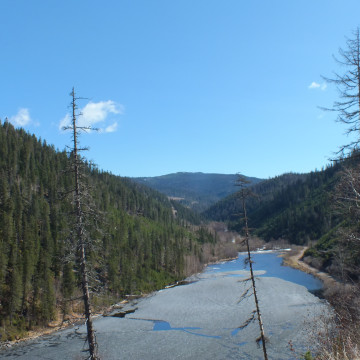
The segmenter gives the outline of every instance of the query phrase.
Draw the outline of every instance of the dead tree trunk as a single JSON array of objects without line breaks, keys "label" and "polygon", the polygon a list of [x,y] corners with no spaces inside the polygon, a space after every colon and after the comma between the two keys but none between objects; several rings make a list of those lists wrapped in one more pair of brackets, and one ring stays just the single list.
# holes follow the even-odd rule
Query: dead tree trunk
[{"label": "dead tree trunk", "polygon": [[264,357],[265,360],[268,360],[265,340],[266,342],[263,324],[261,315],[259,303],[257,295],[256,287],[255,278],[253,270],[253,261],[252,261],[250,249],[249,244],[249,232],[247,215],[246,210],[245,199],[243,196],[242,203],[243,201],[243,206],[245,226],[245,240],[247,248],[247,252],[248,260],[250,268],[250,273],[252,284],[254,298],[260,331],[260,336],[262,344],[263,351]]},{"label": "dead tree trunk", "polygon": [[266,347],[266,339],[261,314],[257,293],[256,286],[255,278],[253,268],[253,263],[249,243],[249,230],[247,213],[246,208],[246,198],[251,194],[245,187],[246,183],[248,183],[244,178],[240,176],[238,180],[236,185],[241,187],[240,194],[242,201],[242,205],[244,218],[244,222],[245,240],[247,251],[247,259],[249,264],[250,270],[250,276],[251,280],[254,299],[260,332],[260,336],[258,340],[261,340],[264,358],[264,360],[268,360],[267,352]]},{"label": "dead tree trunk", "polygon": [[88,271],[86,257],[86,239],[85,232],[84,215],[81,201],[82,197],[81,177],[80,166],[81,160],[79,155],[78,142],[79,129],[76,122],[76,100],[74,87],[71,94],[72,98],[72,124],[71,128],[73,132],[73,167],[75,184],[74,195],[76,222],[77,247],[81,278],[81,283],[83,295],[84,311],[87,329],[87,338],[89,346],[89,359],[94,360],[99,359],[97,356],[97,345],[93,326],[89,290]]}]

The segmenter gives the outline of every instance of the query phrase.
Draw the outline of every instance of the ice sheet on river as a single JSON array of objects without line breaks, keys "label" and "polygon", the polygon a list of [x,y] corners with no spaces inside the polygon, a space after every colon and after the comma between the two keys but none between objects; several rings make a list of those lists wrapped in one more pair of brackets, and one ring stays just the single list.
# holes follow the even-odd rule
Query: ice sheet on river
[{"label": "ice sheet on river", "polygon": [[[103,360],[118,359],[168,359],[262,359],[262,353],[255,341],[259,334],[258,323],[253,323],[243,330],[238,329],[246,320],[254,307],[252,298],[247,299],[239,304],[238,300],[247,285],[242,278],[218,273],[210,279],[204,278],[191,284],[163,290],[141,300],[136,304],[128,304],[126,308],[137,307],[138,309],[124,318],[112,317],[102,317],[95,321],[100,354]],[[269,358],[279,360],[293,358],[287,343],[291,340],[297,351],[305,350],[308,343],[313,344],[310,331],[315,317],[326,311],[326,305],[302,286],[276,278],[259,277],[257,283],[266,334],[270,340],[268,344]],[[0,354],[1,359],[85,359],[86,354],[80,352],[84,349],[85,335],[85,326],[63,330],[44,339],[26,343]]]}]

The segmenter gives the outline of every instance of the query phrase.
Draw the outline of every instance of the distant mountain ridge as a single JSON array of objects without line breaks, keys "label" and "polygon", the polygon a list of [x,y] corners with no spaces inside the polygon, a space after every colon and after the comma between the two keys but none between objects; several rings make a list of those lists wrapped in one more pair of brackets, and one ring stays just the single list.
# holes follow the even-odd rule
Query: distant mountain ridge
[{"label": "distant mountain ridge", "polygon": [[[214,204],[218,201],[230,195],[238,190],[234,184],[239,175],[237,174],[222,174],[197,172],[193,173],[189,172],[179,172],[161,176],[151,177],[143,177],[131,178],[135,182],[146,185],[164,194],[181,202],[182,204],[200,212]],[[262,181],[262,178],[244,177],[253,185]]]}]

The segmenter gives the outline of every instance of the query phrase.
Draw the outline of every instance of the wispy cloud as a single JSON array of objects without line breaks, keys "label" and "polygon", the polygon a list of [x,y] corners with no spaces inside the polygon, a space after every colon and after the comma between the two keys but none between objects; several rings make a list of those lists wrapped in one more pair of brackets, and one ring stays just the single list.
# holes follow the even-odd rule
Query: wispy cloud
[{"label": "wispy cloud", "polygon": [[112,123],[114,124],[107,126],[109,127],[106,127],[104,131],[108,133],[115,132],[117,130],[118,124],[116,121],[115,123]]},{"label": "wispy cloud", "polygon": [[17,114],[13,116],[10,117],[9,120],[13,125],[23,127],[31,123],[32,122],[29,111],[27,108],[20,108]]},{"label": "wispy cloud", "polygon": [[310,86],[307,88],[312,89],[320,88],[321,85],[319,83],[313,82],[309,85]]},{"label": "wispy cloud", "polygon": [[98,123],[105,121],[109,114],[123,114],[123,106],[119,105],[109,99],[108,101],[103,101],[96,103],[90,102],[81,110],[82,114],[79,120],[79,125],[84,126],[92,126]]},{"label": "wispy cloud", "polygon": [[59,125],[59,129],[62,130],[63,128],[68,126],[71,125],[71,119],[69,114],[66,114],[64,118],[60,121]]},{"label": "wispy cloud", "polygon": [[310,89],[319,89],[323,91],[326,90],[327,86],[326,82],[321,84],[316,82],[312,82],[308,87]]},{"label": "wispy cloud", "polygon": [[[117,121],[110,125],[106,124],[111,116],[112,115],[119,115],[123,114],[124,110],[124,106],[115,102],[111,100],[107,100],[109,101],[90,102],[83,107],[80,111],[81,115],[78,119],[78,125],[82,127],[94,127],[98,128],[100,133],[108,133],[113,132],[117,130]],[[71,125],[71,118],[68,113],[59,123],[59,129]]]}]

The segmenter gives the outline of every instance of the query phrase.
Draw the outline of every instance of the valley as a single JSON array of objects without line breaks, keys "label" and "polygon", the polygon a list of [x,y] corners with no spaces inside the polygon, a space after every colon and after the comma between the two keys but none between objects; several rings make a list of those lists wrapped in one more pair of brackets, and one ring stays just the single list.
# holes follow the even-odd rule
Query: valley
[{"label": "valley", "polygon": [[0,169],[0,358],[13,359],[140,360],[147,359],[346,360],[360,360],[360,0],[246,1],[232,0],[162,1],[0,1],[1,24]]},{"label": "valley", "polygon": [[[81,163],[96,211],[86,230],[93,241],[88,260],[92,272],[90,285],[93,310],[101,314],[108,307],[130,297],[148,298],[148,294],[161,294],[161,290],[203,270],[205,265],[226,259],[235,259],[239,251],[246,250],[240,191],[235,185],[238,175],[194,173],[179,173],[153,178],[132,179],[119,177],[98,169],[86,161]],[[3,215],[0,221],[1,254],[0,259],[0,332],[3,345],[27,336],[28,331],[42,333],[52,323],[71,324],[74,318],[81,317],[82,310],[76,250],[72,246],[71,234],[73,202],[62,195],[73,186],[73,177],[66,171],[72,158],[65,152],[60,152],[22,130],[17,130],[5,121],[0,128],[0,209]],[[250,249],[297,246],[307,246],[303,258],[308,264],[337,278],[337,282],[326,281],[323,293],[336,310],[350,289],[342,279],[346,274],[354,279],[359,275],[355,257],[345,257],[339,262],[339,233],[351,222],[345,212],[335,212],[332,206],[333,196],[341,182],[344,166],[356,166],[356,161],[351,157],[322,170],[305,174],[290,173],[265,180],[248,177],[247,191],[254,195],[246,199],[249,225],[251,229]],[[273,328],[276,320],[268,318],[267,299],[278,286],[289,296],[292,292],[305,301],[309,295],[277,280],[267,280],[258,284],[265,321]],[[32,356],[27,349],[40,349],[48,344],[39,338],[39,345],[16,347],[6,355],[23,353],[26,358],[41,356],[36,351]],[[174,325],[171,319],[169,327],[182,337],[193,328],[203,328],[196,323]],[[256,352],[250,344],[239,348],[232,340],[221,346],[229,347],[236,353]],[[206,343],[211,338],[229,338],[221,331],[197,333]],[[289,347],[277,348],[296,336],[276,340],[275,351],[285,354]],[[282,320],[297,331],[304,331],[294,325],[294,318],[304,316],[299,314]],[[64,340],[62,333],[55,333],[54,352]],[[98,321],[100,348],[103,340],[104,318]],[[141,334],[152,324],[145,321],[135,332]],[[358,249],[350,244],[343,255],[355,254]],[[302,353],[308,350],[300,341],[297,345]],[[263,264],[255,262],[256,270],[261,274]],[[224,279],[216,279],[218,286],[225,286]],[[63,333],[71,337],[74,330],[70,328]],[[176,293],[186,287],[175,287],[171,294]],[[199,306],[215,310],[206,302]],[[241,313],[241,308],[233,308],[232,312]],[[322,306],[314,297],[310,302]],[[291,296],[285,306],[292,306]],[[185,304],[180,294],[175,297]],[[193,353],[202,350],[193,346]],[[278,264],[274,268],[266,270],[270,275]],[[117,358],[107,352],[107,358]],[[307,265],[300,265],[305,272]],[[355,306],[354,298],[349,295],[352,302]],[[168,340],[179,342],[185,339]],[[207,291],[211,300],[210,287]],[[358,294],[354,288],[351,294]],[[276,337],[274,329],[270,334]],[[75,336],[74,341],[83,338]]]}]

